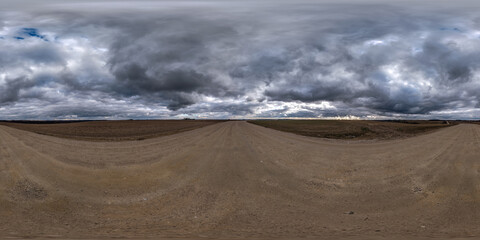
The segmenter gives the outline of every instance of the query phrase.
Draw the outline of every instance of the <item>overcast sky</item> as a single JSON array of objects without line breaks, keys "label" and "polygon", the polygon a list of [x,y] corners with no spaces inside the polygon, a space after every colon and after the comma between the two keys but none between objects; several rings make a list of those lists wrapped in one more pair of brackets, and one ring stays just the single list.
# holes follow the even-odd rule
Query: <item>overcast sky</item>
[{"label": "overcast sky", "polygon": [[315,118],[398,118],[429,119],[433,118],[480,119],[480,1],[387,1],[344,0],[340,1],[168,1],[37,1],[1,0],[0,5],[0,119],[73,119],[178,118],[279,118],[292,117]]}]

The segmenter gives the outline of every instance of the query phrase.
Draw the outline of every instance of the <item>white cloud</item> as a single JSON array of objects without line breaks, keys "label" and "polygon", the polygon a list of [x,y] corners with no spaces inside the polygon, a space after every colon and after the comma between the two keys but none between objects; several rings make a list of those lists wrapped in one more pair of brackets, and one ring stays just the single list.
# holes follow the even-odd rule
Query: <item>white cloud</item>
[{"label": "white cloud", "polygon": [[[478,113],[480,85],[480,39],[475,12],[435,8],[419,10],[397,3],[378,3],[376,8],[354,2],[344,1],[343,5],[307,1],[295,4],[266,2],[253,8],[253,2],[139,2],[124,1],[112,7],[111,2],[73,2],[65,4],[57,1],[50,1],[33,10],[16,9],[0,12],[0,118],[91,118],[180,117],[184,116],[209,117],[318,117],[347,118],[430,117],[471,118]],[[130,12],[123,11],[134,6]]]}]

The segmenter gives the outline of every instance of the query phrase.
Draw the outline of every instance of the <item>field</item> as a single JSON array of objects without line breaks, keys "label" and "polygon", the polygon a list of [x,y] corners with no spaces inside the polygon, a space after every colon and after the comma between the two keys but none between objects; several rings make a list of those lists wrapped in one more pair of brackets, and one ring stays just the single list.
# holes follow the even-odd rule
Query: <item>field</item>
[{"label": "field", "polygon": [[[204,122],[196,121],[151,121],[91,122],[51,124],[12,124],[0,125],[0,238],[101,238],[260,239],[296,239],[309,237],[316,239],[464,239],[480,237],[480,126],[476,124],[445,124],[441,122],[402,123],[396,122],[325,122],[331,126],[323,127],[322,122],[291,122],[287,121],[255,122],[268,128],[242,121]],[[334,140],[300,135],[272,129],[288,126],[288,131],[304,134],[312,129],[312,136],[323,136],[330,129],[331,138],[378,139],[373,141]],[[356,135],[363,126],[370,129],[367,134]]]},{"label": "field", "polygon": [[419,120],[415,121],[359,121],[337,120],[257,120],[248,122],[270,128],[302,135],[315,137],[339,139],[367,140],[376,139],[393,139],[411,137],[416,135],[433,131],[441,128],[450,126],[458,123],[453,121],[423,121]]},{"label": "field", "polygon": [[122,121],[97,121],[69,122],[65,123],[61,122],[36,122],[34,121],[21,123],[15,122],[0,122],[0,124],[19,129],[34,132],[40,134],[73,139],[96,141],[114,141],[137,140],[142,140],[150,138],[168,135],[190,130],[201,127],[220,122],[215,120],[144,120],[140,121],[124,120]]}]

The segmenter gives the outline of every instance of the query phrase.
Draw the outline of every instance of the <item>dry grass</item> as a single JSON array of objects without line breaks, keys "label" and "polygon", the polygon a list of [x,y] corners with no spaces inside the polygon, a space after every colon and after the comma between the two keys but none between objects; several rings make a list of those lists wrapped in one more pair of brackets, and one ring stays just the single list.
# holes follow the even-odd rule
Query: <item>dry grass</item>
[{"label": "dry grass", "polygon": [[73,139],[96,141],[112,141],[141,140],[161,136],[169,135],[202,127],[220,122],[216,120],[124,120],[120,121],[97,121],[75,122],[26,122],[22,123],[12,122],[0,122],[0,124],[19,129],[34,132],[40,134]]},{"label": "dry grass", "polygon": [[433,131],[442,128],[454,125],[457,122],[435,121],[378,121],[358,121],[336,120],[257,120],[248,122],[270,128],[302,135],[324,138],[343,139],[356,139],[360,140],[381,139],[395,139],[409,137],[420,134]]}]

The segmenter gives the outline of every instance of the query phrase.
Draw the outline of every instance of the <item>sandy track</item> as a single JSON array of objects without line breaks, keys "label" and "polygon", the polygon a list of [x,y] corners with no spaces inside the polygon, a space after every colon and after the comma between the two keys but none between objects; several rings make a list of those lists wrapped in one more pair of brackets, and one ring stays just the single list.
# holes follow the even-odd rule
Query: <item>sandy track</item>
[{"label": "sandy track", "polygon": [[480,126],[464,124],[408,139],[363,143],[318,139],[272,130],[244,122],[220,123],[202,128],[169,136],[140,141],[118,142],[93,142],[62,139],[0,126],[0,234],[11,236],[103,237],[107,236],[148,237],[256,237],[263,238],[321,236],[330,238],[350,236],[389,237],[459,237],[480,236]]}]

